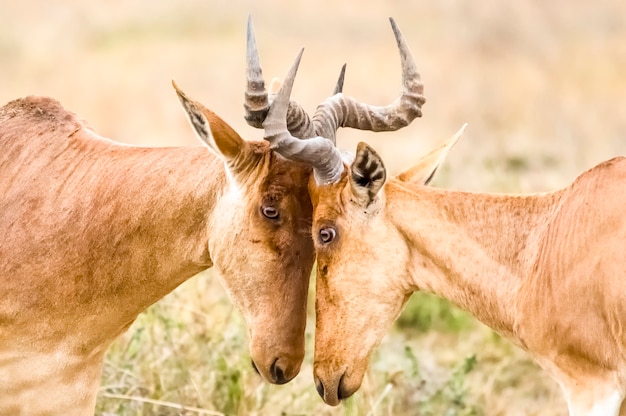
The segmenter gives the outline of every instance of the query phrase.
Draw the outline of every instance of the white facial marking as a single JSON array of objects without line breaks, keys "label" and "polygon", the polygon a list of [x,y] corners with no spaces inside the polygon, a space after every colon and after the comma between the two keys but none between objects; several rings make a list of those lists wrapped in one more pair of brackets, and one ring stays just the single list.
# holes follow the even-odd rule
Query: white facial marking
[{"label": "white facial marking", "polygon": [[224,167],[226,174],[228,186],[228,190],[224,196],[227,200],[232,201],[242,201],[243,199],[244,193],[243,189],[237,181],[236,177],[234,176],[232,172],[229,168],[226,162],[224,162]]}]

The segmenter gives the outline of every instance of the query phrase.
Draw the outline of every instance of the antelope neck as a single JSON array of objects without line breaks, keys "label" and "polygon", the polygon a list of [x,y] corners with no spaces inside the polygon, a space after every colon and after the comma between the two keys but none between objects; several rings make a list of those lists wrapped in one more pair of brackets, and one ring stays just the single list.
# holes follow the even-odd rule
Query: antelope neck
[{"label": "antelope neck", "polygon": [[504,335],[513,335],[515,297],[522,283],[531,274],[543,232],[558,209],[559,193],[527,195],[485,194],[443,190],[393,182],[386,187],[387,210],[394,225],[403,237],[409,249],[410,284],[416,290],[423,290],[443,297],[473,314],[484,323]]}]

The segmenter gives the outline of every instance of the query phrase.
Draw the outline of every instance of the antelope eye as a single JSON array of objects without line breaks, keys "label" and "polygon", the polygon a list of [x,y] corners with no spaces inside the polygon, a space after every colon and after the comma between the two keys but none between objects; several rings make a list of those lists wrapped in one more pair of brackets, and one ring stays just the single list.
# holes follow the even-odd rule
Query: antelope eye
[{"label": "antelope eye", "polygon": [[326,227],[319,230],[319,238],[321,242],[321,243],[326,244],[330,243],[336,236],[336,231],[334,228],[330,227]]},{"label": "antelope eye", "polygon": [[270,219],[277,219],[279,216],[278,210],[275,208],[271,206],[263,206],[261,209],[262,214],[267,218]]}]

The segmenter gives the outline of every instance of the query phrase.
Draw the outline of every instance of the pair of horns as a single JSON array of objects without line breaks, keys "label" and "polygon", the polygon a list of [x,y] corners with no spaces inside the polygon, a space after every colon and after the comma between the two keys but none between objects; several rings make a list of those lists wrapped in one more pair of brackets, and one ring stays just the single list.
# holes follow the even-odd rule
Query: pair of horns
[{"label": "pair of horns", "polygon": [[345,72],[344,64],[333,95],[324,100],[317,108],[312,117],[295,101],[290,100],[291,91],[303,51],[299,52],[280,89],[275,96],[269,95],[265,88],[256,42],[250,17],[247,32],[247,84],[244,103],[246,121],[253,127],[264,128],[265,132],[264,137],[275,151],[284,157],[295,161],[308,163],[313,166],[316,180],[319,184],[333,183],[339,180],[343,171],[343,163],[340,152],[335,146],[336,134],[339,127],[349,127],[362,130],[379,131],[394,131],[406,126],[422,114],[421,108],[425,101],[423,94],[423,84],[407,45],[394,20],[390,20],[401,59],[403,89],[401,95],[393,102],[386,106],[372,106],[343,95],[342,91]]}]

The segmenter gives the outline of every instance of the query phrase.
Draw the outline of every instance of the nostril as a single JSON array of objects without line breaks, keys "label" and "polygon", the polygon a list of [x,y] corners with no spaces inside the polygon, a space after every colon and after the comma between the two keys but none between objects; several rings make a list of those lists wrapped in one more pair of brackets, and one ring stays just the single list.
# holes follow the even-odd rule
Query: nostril
[{"label": "nostril", "polygon": [[254,361],[255,360],[251,360],[251,365],[255,372],[260,375],[260,373]]},{"label": "nostril", "polygon": [[319,395],[323,400],[324,397],[324,388],[323,383],[318,379],[320,378],[315,377],[315,386],[317,391]]},{"label": "nostril", "polygon": [[338,390],[337,394],[340,401],[350,396],[350,394],[345,392],[344,382],[345,372],[341,377],[338,384]]},{"label": "nostril", "polygon": [[276,359],[272,364],[270,368],[270,372],[276,384],[284,384],[288,381],[285,377],[283,371],[277,363],[278,359]]}]

